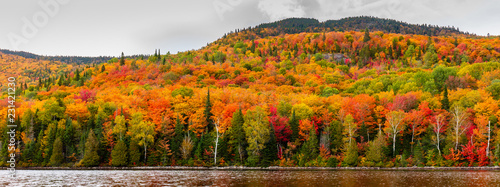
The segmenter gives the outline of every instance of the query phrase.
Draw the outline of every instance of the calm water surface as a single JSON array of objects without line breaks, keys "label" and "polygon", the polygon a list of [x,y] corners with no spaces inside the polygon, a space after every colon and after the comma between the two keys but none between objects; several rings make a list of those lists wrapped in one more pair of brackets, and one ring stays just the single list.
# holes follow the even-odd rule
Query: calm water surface
[{"label": "calm water surface", "polygon": [[130,170],[105,171],[81,170],[18,170],[17,175],[14,179],[7,177],[7,171],[0,171],[0,186],[140,186],[256,186],[368,186],[500,186],[500,172],[496,171],[224,171],[202,170],[191,171],[181,170],[134,171]]}]

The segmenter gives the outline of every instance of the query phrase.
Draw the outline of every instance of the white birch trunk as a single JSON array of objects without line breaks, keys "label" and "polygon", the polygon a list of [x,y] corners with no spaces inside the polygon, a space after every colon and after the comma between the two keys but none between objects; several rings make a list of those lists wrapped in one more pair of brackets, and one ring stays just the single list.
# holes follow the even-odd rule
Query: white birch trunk
[{"label": "white birch trunk", "polygon": [[217,151],[219,136],[219,130],[218,126],[219,122],[219,119],[217,119],[217,123],[215,124],[216,130],[216,139],[215,143],[214,158],[214,166],[218,165],[216,164],[217,158]]},{"label": "white birch trunk", "polygon": [[488,139],[486,151],[486,157],[490,156],[489,155],[490,140],[490,131],[491,133],[490,124],[491,123],[489,120],[488,125]]}]

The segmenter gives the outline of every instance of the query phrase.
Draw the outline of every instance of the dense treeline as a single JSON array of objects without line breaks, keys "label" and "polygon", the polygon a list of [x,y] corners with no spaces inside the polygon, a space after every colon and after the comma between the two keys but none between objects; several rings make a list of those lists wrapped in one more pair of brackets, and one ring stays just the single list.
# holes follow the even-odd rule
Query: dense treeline
[{"label": "dense treeline", "polygon": [[[256,33],[261,37],[270,36],[276,36],[282,34],[294,34],[304,32],[319,32],[342,31],[360,31],[365,29],[369,29],[373,31],[381,31],[385,33],[414,34],[432,36],[461,35],[459,34],[471,35],[467,32],[463,32],[454,27],[446,27],[424,24],[411,24],[404,22],[388,19],[379,18],[367,16],[361,16],[357,17],[350,17],[337,20],[328,20],[324,22],[319,22],[318,20],[311,18],[290,18],[270,23],[267,23],[259,25],[254,28],[241,30],[249,30]],[[269,29],[273,32],[262,32],[263,29]]]},{"label": "dense treeline", "polygon": [[[80,56],[43,56],[27,52],[21,51],[13,51],[4,49],[0,49],[0,52],[4,54],[10,54],[22,57],[27,58],[43,61],[56,61],[68,64],[87,65],[98,64],[106,62],[107,62],[115,57],[107,56],[92,57]],[[150,55],[132,55],[126,57],[131,58],[137,58],[141,57],[142,58],[146,57],[146,58]]]},{"label": "dense treeline", "polygon": [[[233,165],[264,166],[272,165],[289,166],[469,166],[498,165],[500,156],[499,100],[500,94],[500,38],[472,38],[461,35],[435,37],[374,32],[364,31],[289,34],[262,38],[256,33],[247,31],[232,34],[199,50],[163,55],[157,52],[146,59],[121,57],[99,65],[75,66],[63,71],[50,71],[37,83],[19,86],[17,93],[18,154],[19,166],[114,166],[163,165],[216,166]],[[0,62],[22,67],[33,62],[13,55],[1,54]],[[1,128],[0,133],[1,138],[0,161],[4,164],[7,159],[6,128]],[[0,112],[6,115],[7,105],[2,102]],[[4,117],[0,124],[8,124]],[[7,75],[6,69],[2,69],[3,76]],[[0,98],[6,101],[6,93]]]}]

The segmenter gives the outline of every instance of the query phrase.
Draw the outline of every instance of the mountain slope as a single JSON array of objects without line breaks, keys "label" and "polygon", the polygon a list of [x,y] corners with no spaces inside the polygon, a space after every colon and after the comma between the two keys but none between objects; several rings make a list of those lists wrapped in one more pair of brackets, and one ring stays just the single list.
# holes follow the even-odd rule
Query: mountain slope
[{"label": "mountain slope", "polygon": [[[255,166],[279,165],[284,166],[412,166],[416,165],[481,166],[500,161],[499,157],[486,157],[484,150],[500,152],[498,147],[486,147],[489,121],[494,129],[491,134],[492,142],[500,142],[500,132],[498,128],[500,93],[500,38],[470,37],[466,35],[441,36],[389,33],[380,31],[366,32],[351,31],[307,32],[262,37],[258,34],[275,32],[276,28],[262,28],[259,33],[249,30],[231,34],[199,50],[187,51],[172,55],[152,55],[147,60],[138,57],[112,60],[98,65],[70,66],[59,62],[35,61],[12,55],[0,55],[1,74],[20,77],[27,76],[33,83],[16,86],[16,109],[22,155],[18,165],[23,166],[49,166],[61,164],[67,166],[151,165],[214,166],[238,165]],[[437,118],[442,119],[445,125],[454,123],[450,111],[457,111],[460,116],[465,116],[463,126],[455,128],[463,132],[456,140],[448,129],[433,130]],[[63,139],[64,160],[52,159],[54,141]],[[8,96],[4,85],[0,106],[0,114],[8,114]],[[310,28],[317,23],[313,20],[307,20],[303,23],[288,28]],[[436,132],[449,137],[441,139],[441,146],[435,146]],[[6,128],[0,128],[0,141],[7,139]],[[6,165],[7,154],[0,154],[0,165]],[[0,119],[0,125],[8,124],[5,117]],[[7,146],[2,146],[0,153],[7,153]],[[115,153],[127,153],[125,158]],[[460,152],[452,151],[456,145]],[[31,67],[34,62],[41,65]]]},{"label": "mountain slope", "polygon": [[[423,25],[415,24],[411,24],[395,20],[364,16],[358,17],[350,17],[337,20],[328,20],[324,22],[319,22],[318,20],[310,18],[290,18],[270,23],[266,23],[259,25],[254,28],[250,29],[253,32],[259,33],[262,29],[274,29],[275,31],[266,35],[273,36],[280,34],[291,34],[303,32],[317,32],[340,31],[358,31],[368,29],[371,31],[381,31],[387,33],[412,34],[435,36],[439,36],[457,34],[462,34],[469,35],[469,33],[460,31],[458,28],[452,27],[443,27],[424,24]],[[261,35],[263,38],[265,35]]]}]

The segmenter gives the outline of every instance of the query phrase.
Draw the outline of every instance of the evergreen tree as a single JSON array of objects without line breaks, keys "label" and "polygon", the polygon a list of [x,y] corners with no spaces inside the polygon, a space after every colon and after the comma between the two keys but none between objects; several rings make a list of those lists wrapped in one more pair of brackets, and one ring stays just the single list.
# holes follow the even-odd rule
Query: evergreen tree
[{"label": "evergreen tree", "polygon": [[53,166],[58,166],[62,164],[64,159],[63,152],[63,145],[60,137],[57,137],[55,141],[54,142],[51,158],[50,156],[50,165]]},{"label": "evergreen tree", "polygon": [[494,158],[495,157],[497,162],[499,162],[500,160],[500,143],[497,143],[496,146],[494,154]]},{"label": "evergreen tree", "polygon": [[202,157],[203,152],[202,149],[202,143],[204,139],[204,134],[202,133],[199,140],[198,140],[196,148],[194,154],[197,159],[201,159]]},{"label": "evergreen tree", "polygon": [[58,85],[60,86],[64,85],[64,75],[65,74],[61,75],[58,81]]},{"label": "evergreen tree", "polygon": [[231,126],[229,130],[228,135],[230,139],[229,144],[233,148],[235,157],[236,157],[235,160],[239,160],[241,164],[243,162],[246,148],[245,132],[243,128],[244,120],[241,108],[233,113],[231,124]]},{"label": "evergreen tree", "polygon": [[103,64],[101,67],[101,72],[104,72],[105,70],[105,66]]},{"label": "evergreen tree", "polygon": [[127,156],[128,152],[127,151],[127,147],[124,141],[118,141],[118,142],[113,149],[111,154],[112,160],[112,165],[116,167],[117,166],[126,166],[127,164]]},{"label": "evergreen tree", "polygon": [[44,155],[49,155],[44,157],[44,161],[45,163],[49,163],[50,161],[50,155],[52,155],[53,147],[55,139],[56,139],[57,129],[52,127],[49,127],[48,139],[47,144]]},{"label": "evergreen tree", "polygon": [[38,81],[38,87],[41,88],[43,83],[42,82],[41,78],[39,76]]},{"label": "evergreen tree", "polygon": [[75,135],[74,127],[73,127],[71,119],[68,117],[66,121],[66,127],[64,133],[63,139],[65,146],[65,152],[67,156],[71,155],[76,152],[74,145],[75,144],[74,139],[74,133]]},{"label": "evergreen tree", "polygon": [[204,134],[204,136],[202,140],[201,141],[200,149],[202,158],[207,161],[207,165],[213,165],[214,158],[212,157],[214,156],[213,152],[209,155],[204,155],[205,152],[208,151],[212,150],[214,148],[215,136],[215,131],[213,131],[210,133]]},{"label": "evergreen tree", "polygon": [[218,144],[218,158],[224,159],[225,161],[229,161],[231,152],[229,152],[231,148],[234,149],[233,147],[229,147],[229,145],[228,144],[230,139],[228,135],[227,134],[223,134],[222,137],[220,137]]},{"label": "evergreen tree", "polygon": [[357,166],[358,158],[358,148],[355,142],[351,144],[346,144],[347,148],[346,146],[344,154],[345,155],[344,159],[342,163],[345,166]]},{"label": "evergreen tree", "polygon": [[309,133],[309,137],[301,148],[301,155],[302,153],[304,155],[304,159],[307,161],[311,160],[317,157],[318,151],[318,139],[316,133],[316,131],[314,125],[313,125]]},{"label": "evergreen tree", "polygon": [[420,142],[421,141],[419,141],[416,146],[414,150],[414,153],[413,154],[415,158],[415,165],[418,165],[423,166],[424,160],[424,155],[422,146]]},{"label": "evergreen tree", "polygon": [[35,146],[35,150],[37,150],[35,155],[34,162],[34,163],[41,164],[43,161],[43,145],[41,140],[43,140],[43,130],[40,130],[37,138],[37,142]]},{"label": "evergreen tree", "polygon": [[177,158],[180,158],[181,154],[181,152],[180,148],[184,137],[183,130],[184,127],[183,126],[180,119],[180,116],[177,116],[175,128],[174,133],[175,133],[174,137],[172,141],[171,147],[174,152],[174,156]]},{"label": "evergreen tree", "polygon": [[140,148],[137,143],[136,141],[131,141],[129,147],[130,165],[134,165],[139,164],[141,156],[141,152]]},{"label": "evergreen tree", "polygon": [[366,156],[367,160],[376,163],[382,162],[385,157],[384,149],[383,149],[386,144],[384,136],[382,133],[379,133],[377,137],[372,141],[369,144],[368,151],[367,149]]},{"label": "evergreen tree", "polygon": [[80,81],[80,73],[78,69],[76,69],[74,79],[72,80],[76,81]]},{"label": "evergreen tree", "polygon": [[120,66],[126,65],[125,64],[124,53],[123,52],[121,53]]},{"label": "evergreen tree", "polygon": [[278,160],[278,150],[277,143],[275,135],[275,131],[273,125],[271,125],[271,131],[269,139],[266,143],[263,152],[263,156],[261,165],[266,167],[271,165],[275,160]]},{"label": "evergreen tree", "polygon": [[2,145],[0,145],[1,146],[0,149],[0,159],[2,159],[2,164],[3,166],[5,162],[3,161],[8,160],[10,159],[8,157],[9,153],[7,143],[2,143]]},{"label": "evergreen tree", "polygon": [[26,163],[30,163],[28,162],[34,163],[35,161],[36,150],[35,149],[36,145],[35,141],[29,141],[28,143],[27,141],[25,148],[23,149],[22,154],[21,160]]},{"label": "evergreen tree", "polygon": [[331,132],[330,133],[330,147],[333,151],[334,149],[333,153],[340,152],[343,144],[343,130],[344,128],[341,122],[336,120],[335,120],[331,122],[330,127]]},{"label": "evergreen tree", "polygon": [[71,78],[72,77],[68,76],[68,74],[66,74],[66,79],[67,77],[65,84],[67,86],[69,86],[71,82]]},{"label": "evergreen tree", "polygon": [[96,166],[99,164],[99,160],[100,160],[97,150],[98,152],[98,142],[92,129],[90,129],[87,140],[85,144],[85,153],[83,158],[81,161],[81,165],[86,166]]},{"label": "evergreen tree", "polygon": [[448,91],[446,84],[444,87],[443,95],[443,99],[441,100],[442,108],[442,109],[447,110],[449,110],[449,106]]},{"label": "evergreen tree", "polygon": [[205,117],[207,123],[208,131],[207,133],[212,131],[214,124],[212,118],[213,115],[211,111],[212,105],[210,101],[210,89],[208,88],[206,101],[204,113]]},{"label": "evergreen tree", "polygon": [[293,110],[292,113],[292,118],[291,118],[289,123],[290,125],[290,127],[292,131],[291,142],[295,142],[298,138],[299,134],[299,122],[297,118],[296,117],[295,110]]},{"label": "evergreen tree", "polygon": [[363,42],[365,42],[365,43],[371,40],[370,33],[369,34],[369,29],[367,28],[366,27],[364,35]]}]

